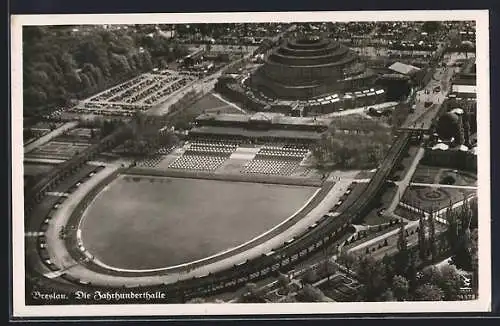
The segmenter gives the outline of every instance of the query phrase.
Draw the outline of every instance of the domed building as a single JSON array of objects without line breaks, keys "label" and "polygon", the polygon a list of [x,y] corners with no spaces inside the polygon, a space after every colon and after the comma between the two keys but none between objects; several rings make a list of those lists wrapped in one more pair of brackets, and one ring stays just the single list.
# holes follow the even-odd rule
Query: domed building
[{"label": "domed building", "polygon": [[371,87],[377,76],[363,63],[355,52],[333,40],[316,37],[304,37],[286,40],[278,47],[271,51],[265,59],[265,64],[252,75],[249,81],[250,86],[269,97],[279,99],[300,100],[318,97],[327,94],[342,93]]},{"label": "domed building", "polygon": [[313,116],[381,103],[386,100],[386,86],[377,84],[379,74],[368,68],[360,58],[357,53],[345,46],[331,39],[314,36],[300,36],[287,39],[274,47],[267,49],[263,59],[264,63],[255,70],[251,69],[246,73],[220,76],[214,89],[231,100],[242,104],[244,108],[253,111],[275,112],[295,116]]}]

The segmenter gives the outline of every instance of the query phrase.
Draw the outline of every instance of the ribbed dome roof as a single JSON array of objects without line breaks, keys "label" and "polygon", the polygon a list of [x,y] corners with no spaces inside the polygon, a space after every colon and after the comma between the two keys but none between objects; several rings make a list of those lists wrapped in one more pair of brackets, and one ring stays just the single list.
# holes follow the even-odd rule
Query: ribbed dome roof
[{"label": "ribbed dome roof", "polygon": [[352,60],[356,55],[346,47],[332,40],[317,38],[300,38],[298,39],[289,39],[272,53],[268,59],[268,63],[274,63],[292,66],[314,66],[348,62],[344,59]]}]

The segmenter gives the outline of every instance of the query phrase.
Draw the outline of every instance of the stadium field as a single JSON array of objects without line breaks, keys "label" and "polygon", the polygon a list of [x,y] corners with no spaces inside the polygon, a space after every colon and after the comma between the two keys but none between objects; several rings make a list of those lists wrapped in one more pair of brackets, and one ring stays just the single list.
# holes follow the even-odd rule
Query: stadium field
[{"label": "stadium field", "polygon": [[82,218],[81,227],[83,244],[99,261],[116,268],[143,270],[172,266],[204,258],[241,244],[263,233],[289,217],[303,206],[318,188],[282,185],[159,177],[131,176],[120,176],[104,189],[90,205]]}]

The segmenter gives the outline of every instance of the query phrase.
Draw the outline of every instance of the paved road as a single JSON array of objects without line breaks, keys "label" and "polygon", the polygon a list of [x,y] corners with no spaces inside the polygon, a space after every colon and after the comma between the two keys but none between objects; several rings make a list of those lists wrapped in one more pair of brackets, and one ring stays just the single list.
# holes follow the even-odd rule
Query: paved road
[{"label": "paved road", "polygon": [[[431,117],[426,117],[426,115],[430,114],[433,109],[435,114],[437,114],[439,110],[435,110],[435,106],[430,106],[427,108],[424,107],[425,102],[431,102],[439,106],[446,100],[449,90],[449,84],[454,73],[452,68],[447,67],[445,68],[441,67],[436,69],[434,76],[424,88],[416,93],[415,101],[416,111],[412,114],[409,115],[403,126],[408,128],[414,125],[419,127],[422,122],[428,124],[432,121]],[[434,92],[434,88],[438,86],[441,88],[439,92]],[[428,94],[425,94],[427,90]]]},{"label": "paved road", "polygon": [[70,122],[68,122],[58,128],[57,128],[53,130],[47,134],[41,137],[29,144],[25,146],[24,147],[24,152],[25,154],[37,148],[46,143],[52,139],[60,135],[64,132],[71,129],[75,128],[78,124],[78,122],[74,121]]},{"label": "paved road", "polygon": [[105,178],[113,173],[118,169],[118,165],[110,165],[100,171],[86,182],[82,183],[77,190],[60,205],[50,222],[46,232],[47,244],[47,250],[52,262],[63,269],[74,267],[78,264],[67,252],[64,240],[59,238],[59,232],[63,226],[65,226],[73,211],[79,203],[85,196],[90,191]]}]

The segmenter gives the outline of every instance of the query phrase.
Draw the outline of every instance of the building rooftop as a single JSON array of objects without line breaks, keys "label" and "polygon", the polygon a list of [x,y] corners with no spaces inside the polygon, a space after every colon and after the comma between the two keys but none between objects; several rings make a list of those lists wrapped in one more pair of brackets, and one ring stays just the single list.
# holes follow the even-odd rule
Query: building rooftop
[{"label": "building rooftop", "polygon": [[260,137],[279,138],[300,139],[313,140],[317,140],[321,138],[321,133],[310,131],[282,130],[284,129],[256,130],[249,130],[244,128],[232,127],[201,126],[194,128],[189,131],[190,134],[198,134],[221,135],[241,136],[245,137],[254,138]]}]

